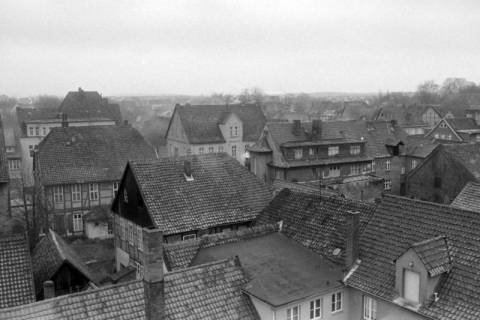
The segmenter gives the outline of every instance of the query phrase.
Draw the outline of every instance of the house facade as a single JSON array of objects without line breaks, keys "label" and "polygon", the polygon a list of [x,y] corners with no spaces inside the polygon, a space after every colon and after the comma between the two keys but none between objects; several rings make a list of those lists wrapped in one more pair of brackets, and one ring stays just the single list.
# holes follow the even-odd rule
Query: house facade
[{"label": "house facade", "polygon": [[[153,148],[149,146],[137,130],[128,125],[116,126],[68,127],[55,128],[40,144],[38,150],[35,154],[35,185],[37,210],[42,213],[40,221],[42,228],[51,228],[61,235],[88,235],[98,237],[112,236],[112,220],[106,232],[99,233],[91,230],[87,234],[85,228],[86,216],[90,211],[109,206],[117,193],[119,183],[124,167],[129,159],[152,159],[156,158]],[[98,225],[109,221],[97,221]]]},{"label": "house facade", "polygon": [[265,123],[265,117],[259,105],[204,105],[192,106],[188,104],[182,105],[177,104],[172,115],[166,135],[168,154],[171,157],[212,153],[227,153],[241,163],[246,164],[248,157],[247,148],[257,140]]},{"label": "house facade", "polygon": [[62,123],[68,122],[68,126],[90,126],[101,125],[99,126],[120,124],[123,121],[118,104],[111,104],[96,91],[85,91],[80,88],[76,91],[72,91],[68,93],[58,108],[17,108],[16,112],[19,125],[21,132],[19,144],[20,144],[22,173],[24,181],[27,186],[33,186],[33,152],[38,149],[38,145],[48,134],[53,128],[62,127]]},{"label": "house facade", "polygon": [[471,143],[480,142],[480,128],[476,122],[473,118],[443,118],[433,129],[425,135],[428,137],[433,138],[443,143]]}]

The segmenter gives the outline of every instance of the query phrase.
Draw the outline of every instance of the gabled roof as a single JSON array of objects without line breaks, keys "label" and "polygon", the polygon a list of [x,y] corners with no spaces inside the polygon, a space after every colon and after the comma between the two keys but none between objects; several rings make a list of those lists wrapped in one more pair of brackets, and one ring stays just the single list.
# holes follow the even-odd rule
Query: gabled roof
[{"label": "gabled roof", "polygon": [[239,117],[242,122],[243,128],[243,141],[256,141],[259,137],[266,121],[260,106],[256,104],[251,104],[245,105],[241,104],[229,105],[180,105],[176,104],[172,120],[177,113],[179,117],[186,134],[189,142],[193,144],[216,143],[221,143],[225,142],[219,126],[225,119],[229,115],[233,113]]},{"label": "gabled roof", "polygon": [[77,91],[71,91],[67,93],[59,108],[59,112],[65,113],[71,119],[99,119],[113,120],[119,123],[122,121],[122,117],[119,105],[108,103],[108,100],[104,98],[96,91],[84,91],[80,89]]},{"label": "gabled roof", "polygon": [[74,294],[64,295],[51,299],[44,300],[34,303],[4,310],[0,310],[0,319],[11,320],[29,320],[33,319],[52,320],[56,320],[60,319],[65,320],[90,319],[101,320],[114,320],[118,319],[127,320],[146,320],[145,305],[144,286],[142,281],[134,281],[112,286],[82,292]]},{"label": "gabled roof", "polygon": [[451,204],[453,206],[462,209],[468,210],[475,211],[480,213],[480,184],[475,182],[468,182],[461,191],[456,197]]},{"label": "gabled roof", "polygon": [[156,155],[153,149],[144,139],[137,130],[128,125],[124,126],[97,126],[53,128],[49,135],[41,141],[37,155],[39,174],[44,185],[109,181],[116,181],[120,179],[128,160],[137,159],[155,159]]},{"label": "gabled roof", "polygon": [[19,234],[0,238],[0,309],[30,303],[35,301],[35,297],[31,258],[26,237],[24,234]]},{"label": "gabled roof", "polygon": [[441,236],[448,238],[448,245],[452,266],[450,272],[437,289],[439,301],[430,300],[419,307],[418,313],[432,318],[445,320],[462,319],[470,320],[477,319],[480,312],[480,280],[478,276],[480,272],[480,239],[477,234],[480,229],[480,221],[476,212],[462,210],[449,206],[395,196],[387,195],[382,200],[375,213],[360,237],[360,248],[359,257],[361,261],[358,267],[346,281],[346,284],[372,295],[391,301],[397,297],[395,290],[395,266],[392,262],[414,244],[426,240]]},{"label": "gabled roof", "polygon": [[408,135],[406,141],[406,155],[419,158],[425,158],[431,154],[440,144],[434,140],[436,139],[425,138],[427,137],[416,135]]},{"label": "gabled roof", "polygon": [[476,130],[480,129],[473,118],[446,118],[445,120],[453,129],[457,131],[466,130]]},{"label": "gabled roof", "polygon": [[[350,211],[358,211],[360,214],[360,230],[363,230],[376,211],[376,205],[369,203],[339,197],[323,196],[292,191],[288,189],[283,189],[262,212],[257,219],[257,224],[269,224],[283,221],[282,228],[282,232],[288,237],[300,243],[305,247],[338,263],[343,263],[345,250],[346,218]],[[341,255],[334,255],[333,252],[337,248],[341,249]]]},{"label": "gabled roof", "polygon": [[16,108],[17,118],[21,127],[23,123],[40,120],[45,120],[56,119],[61,122],[61,117],[59,109],[57,107],[51,108],[52,107],[38,108],[23,108],[20,107]]},{"label": "gabled roof", "polygon": [[67,264],[77,270],[86,278],[91,282],[97,283],[97,279],[95,277],[70,246],[57,234],[52,230],[49,231],[37,244],[33,250],[32,254],[33,270],[36,291],[37,293],[41,292],[44,282],[51,279],[60,268],[65,264]]},{"label": "gabled roof", "polygon": [[471,144],[454,144],[442,145],[441,149],[455,159],[461,163],[476,179],[480,179],[480,144],[476,143]]},{"label": "gabled roof", "polygon": [[247,296],[242,292],[242,288],[246,284],[247,280],[241,266],[236,259],[229,258],[227,259],[213,262],[165,274],[165,319],[216,319],[235,320],[240,319],[251,320],[259,318],[254,306]]},{"label": "gabled roof", "polygon": [[[171,158],[165,158],[148,161],[134,161],[129,164],[141,192],[149,214],[157,227],[166,235],[230,224],[252,221],[271,198],[271,191],[269,187],[233,158],[224,153]],[[184,162],[187,160],[191,162],[193,181],[187,181],[184,174]]]},{"label": "gabled roof", "polygon": [[446,272],[450,272],[452,265],[452,263],[449,251],[447,240],[444,236],[440,236],[432,238],[426,240],[415,243],[411,246],[411,249],[416,252],[431,277],[439,275]]},{"label": "gabled roof", "polygon": [[373,116],[374,120],[396,120],[400,126],[426,126],[427,124],[423,122],[422,116],[430,107],[441,117],[443,116],[437,107],[432,105],[411,105],[407,106],[403,105],[386,105],[388,106],[383,106],[377,109]]}]

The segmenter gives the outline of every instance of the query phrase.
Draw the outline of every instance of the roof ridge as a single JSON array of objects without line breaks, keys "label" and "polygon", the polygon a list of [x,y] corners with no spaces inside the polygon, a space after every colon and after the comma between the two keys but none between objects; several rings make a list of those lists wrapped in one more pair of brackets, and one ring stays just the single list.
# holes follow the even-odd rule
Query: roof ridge
[{"label": "roof ridge", "polygon": [[63,261],[66,261],[67,259],[67,258],[64,252],[62,247],[60,245],[57,239],[57,235],[58,236],[52,229],[49,229],[49,232],[51,236],[52,240],[56,247],[58,252],[59,252],[60,256]]},{"label": "roof ridge", "polygon": [[172,275],[189,271],[197,269],[207,268],[214,265],[218,265],[225,264],[231,262],[234,266],[235,264],[235,257],[230,257],[228,258],[214,261],[189,267],[169,272],[165,273],[165,278],[171,275]]},{"label": "roof ridge", "polygon": [[414,202],[427,204],[433,206],[447,208],[452,210],[468,212],[477,214],[478,216],[478,212],[461,208],[456,207],[449,204],[444,204],[432,202],[427,201],[415,198],[408,198],[403,196],[391,194],[385,194],[384,193],[383,198],[394,198],[405,201],[412,201]]},{"label": "roof ridge", "polygon": [[411,248],[420,246],[437,240],[444,239],[444,241],[447,237],[444,235],[440,235],[428,239],[413,243],[411,246]]}]

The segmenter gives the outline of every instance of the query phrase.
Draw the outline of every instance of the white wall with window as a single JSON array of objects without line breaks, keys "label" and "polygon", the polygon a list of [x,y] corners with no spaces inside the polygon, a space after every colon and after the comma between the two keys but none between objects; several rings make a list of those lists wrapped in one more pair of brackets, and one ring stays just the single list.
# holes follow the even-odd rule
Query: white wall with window
[{"label": "white wall with window", "polygon": [[342,310],[343,310],[343,295],[341,291],[331,294],[331,312],[334,313],[338,312]]},{"label": "white wall with window", "polygon": [[331,165],[330,167],[329,165],[328,176],[329,177],[339,177],[341,173],[340,170],[340,166],[336,165]]},{"label": "white wall with window", "polygon": [[376,320],[377,318],[377,304],[376,300],[368,296],[364,296],[363,311],[363,319],[366,320]]},{"label": "white wall with window", "polygon": [[71,187],[72,201],[76,202],[81,201],[81,185],[79,184],[72,184]]},{"label": "white wall with window", "polygon": [[311,300],[309,306],[309,319],[311,320],[315,320],[322,319],[322,313],[323,303],[323,299],[321,298],[316,298],[318,299]]},{"label": "white wall with window", "polygon": [[298,306],[292,306],[294,307],[287,308],[286,313],[286,319],[289,320],[300,320],[300,305],[296,305]]},{"label": "white wall with window", "polygon": [[387,190],[391,190],[392,185],[392,181],[389,179],[385,179],[384,182],[384,189]]},{"label": "white wall with window", "polygon": [[294,158],[298,160],[298,159],[302,159],[303,155],[303,150],[301,149],[294,149]]},{"label": "white wall with window", "polygon": [[328,156],[334,156],[339,154],[339,146],[330,146],[332,147],[328,147]]},{"label": "white wall with window", "polygon": [[350,147],[350,154],[352,155],[356,155],[360,154],[361,149],[360,146],[361,145],[353,145],[351,146]]},{"label": "white wall with window", "polygon": [[386,171],[390,171],[391,169],[391,160],[386,160],[385,165],[385,169]]},{"label": "white wall with window", "polygon": [[83,214],[80,212],[74,212],[72,217],[73,219],[73,231],[76,232],[83,232]]},{"label": "white wall with window", "polygon": [[21,160],[19,159],[8,159],[8,166],[9,170],[19,170],[21,167]]},{"label": "white wall with window", "polygon": [[64,193],[63,186],[54,186],[53,190],[53,194],[54,202],[57,203],[62,203],[64,200]]},{"label": "white wall with window", "polygon": [[404,299],[410,301],[410,302],[419,303],[420,283],[420,274],[411,270],[406,269],[404,270],[403,287],[403,295]]},{"label": "white wall with window", "polygon": [[413,159],[411,162],[411,169],[412,169],[416,168],[417,164],[417,160]]},{"label": "white wall with window", "polygon": [[98,200],[99,198],[98,183],[90,183],[89,186],[89,199],[93,201]]}]

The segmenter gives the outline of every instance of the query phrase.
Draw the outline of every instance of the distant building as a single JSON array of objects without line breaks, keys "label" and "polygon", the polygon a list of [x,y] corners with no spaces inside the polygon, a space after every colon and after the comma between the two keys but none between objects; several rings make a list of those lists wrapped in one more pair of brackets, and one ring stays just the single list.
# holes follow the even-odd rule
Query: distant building
[{"label": "distant building", "polygon": [[467,109],[466,112],[465,116],[468,118],[470,118],[474,119],[477,125],[480,125],[480,108],[474,108],[470,109]]},{"label": "distant building", "polygon": [[3,126],[1,118],[0,119],[0,214],[6,215],[11,210],[10,203],[10,178],[6,148],[5,141]]},{"label": "distant building", "polygon": [[226,152],[227,153],[241,163],[245,164],[248,155],[246,151],[249,146],[256,142],[260,135],[265,124],[265,117],[259,105],[204,105],[192,106],[188,104],[182,105],[177,104],[172,115],[166,135],[168,152],[169,156],[179,156]]},{"label": "distant building", "polygon": [[2,319],[3,308],[18,306],[34,302],[35,300],[35,293],[32,268],[32,262],[30,256],[30,249],[28,244],[28,240],[25,234],[18,234],[9,236],[3,235],[0,239],[0,271],[0,319]]},{"label": "distant building", "polygon": [[476,142],[480,142],[480,128],[476,122],[473,118],[444,118],[426,134],[426,137],[433,138],[441,142],[448,143]]},{"label": "distant building", "polygon": [[[46,138],[38,145],[38,150],[35,154],[35,185],[37,200],[36,206],[37,214],[42,214],[39,218],[44,230],[51,228],[61,235],[85,235],[85,216],[91,211],[100,206],[109,206],[117,192],[122,173],[129,159],[155,159],[156,155],[153,149],[136,130],[129,125],[116,126],[67,127],[53,128]],[[107,235],[95,232],[87,234],[103,238]]]},{"label": "distant building", "polygon": [[450,144],[448,145],[441,145],[435,149],[428,157],[406,176],[407,195],[423,200],[441,203],[450,204],[465,186],[469,182],[480,182],[480,144]]},{"label": "distant building", "polygon": [[23,174],[26,185],[30,186],[33,185],[33,163],[32,152],[37,149],[39,144],[42,140],[53,128],[62,126],[62,123],[66,123],[70,126],[114,125],[122,123],[122,117],[118,104],[111,104],[96,91],[83,91],[80,87],[78,91],[72,91],[68,93],[58,108],[17,108],[16,112],[19,125],[21,129],[20,145],[21,149]]}]

